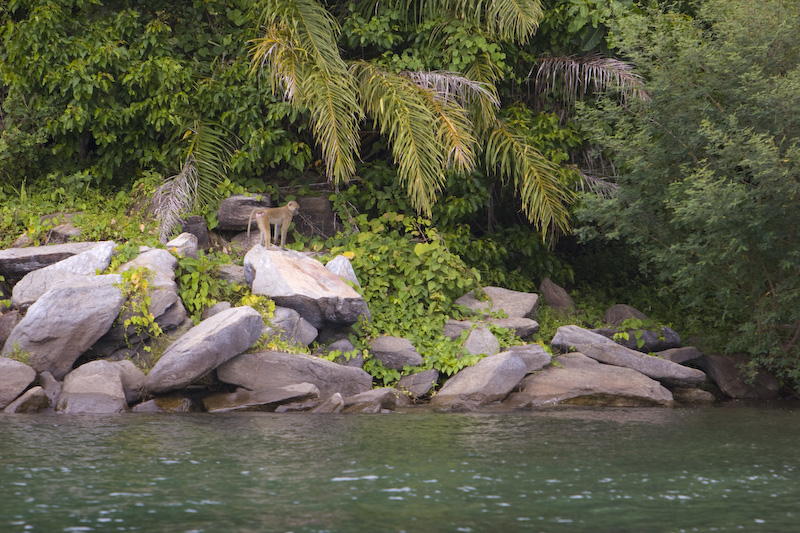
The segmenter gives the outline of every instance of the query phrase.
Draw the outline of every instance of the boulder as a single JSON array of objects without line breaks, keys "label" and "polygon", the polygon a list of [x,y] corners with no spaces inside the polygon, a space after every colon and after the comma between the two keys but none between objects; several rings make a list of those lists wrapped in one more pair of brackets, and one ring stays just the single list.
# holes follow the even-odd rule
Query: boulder
[{"label": "boulder", "polygon": [[319,390],[311,383],[300,383],[272,389],[256,391],[240,388],[232,393],[224,393],[214,394],[203,399],[203,406],[207,412],[216,413],[235,411],[274,411],[277,406],[288,403],[304,401],[319,397]]},{"label": "boulder", "polygon": [[244,271],[244,267],[242,266],[230,264],[226,264],[219,267],[218,278],[229,283],[234,283],[242,285],[245,284]]},{"label": "boulder", "polygon": [[168,251],[164,249],[150,249],[138,255],[136,258],[121,265],[117,270],[120,273],[137,268],[147,268],[151,274],[147,276],[149,288],[167,289],[177,293],[178,289],[175,279],[175,271],[178,266],[178,261],[176,257]]},{"label": "boulder", "polygon": [[21,318],[18,311],[10,311],[0,315],[0,346],[4,345],[11,332],[16,326],[20,322]]},{"label": "boulder", "polygon": [[56,411],[71,414],[108,414],[124,412],[128,407],[121,374],[121,368],[115,363],[102,360],[96,360],[80,366],[66,376],[61,394],[56,405]]},{"label": "boulder", "polygon": [[112,284],[98,285],[85,285],[52,289],[48,291],[31,306],[26,315],[12,332],[5,344],[2,353],[7,355],[16,347],[30,354],[30,365],[38,372],[48,371],[57,379],[62,379],[70,370],[78,357],[106,333],[119,315],[124,299],[119,289]]},{"label": "boulder", "polygon": [[390,387],[385,387],[370,390],[353,396],[344,398],[344,402],[343,413],[376,414],[388,410],[394,410],[400,393],[397,389]]},{"label": "boulder", "polygon": [[[25,310],[50,289],[90,283],[106,284],[106,280],[98,279],[104,277],[95,275],[97,271],[102,272],[108,267],[116,244],[112,240],[99,243],[85,251],[58,262],[31,272],[25,275],[14,287],[12,293],[12,306],[18,309]],[[119,282],[119,277],[114,275],[115,279]]]},{"label": "boulder", "polygon": [[341,365],[360,368],[363,368],[364,360],[363,353],[359,352],[349,359],[344,355],[355,351],[355,346],[347,339],[339,339],[322,348],[319,353],[326,355],[334,351],[338,351],[342,354],[335,358],[334,362]]},{"label": "boulder", "polygon": [[198,246],[202,250],[207,251],[210,249],[211,245],[208,227],[204,217],[196,215],[187,217],[187,218],[182,225],[182,232],[192,234],[197,238]]},{"label": "boulder", "polygon": [[41,386],[37,386],[30,389],[3,409],[3,413],[35,413],[43,411],[51,407],[51,401],[44,390]]},{"label": "boulder", "polygon": [[712,393],[698,388],[688,387],[676,387],[671,390],[675,401],[683,405],[705,405],[714,403],[716,399]]},{"label": "boulder", "polygon": [[372,388],[372,377],[362,369],[343,366],[323,359],[302,354],[292,354],[274,351],[266,351],[254,353],[245,353],[233,358],[217,369],[217,376],[220,381],[256,391],[269,390],[305,382],[314,384],[319,390],[321,398],[326,399],[338,392],[344,397],[356,395]]},{"label": "boulder", "polygon": [[325,196],[319,196],[315,197],[298,197],[296,200],[300,207],[301,216],[293,218],[296,231],[303,235],[311,237],[321,237],[324,239],[335,236],[342,228],[332,208],[332,202]]},{"label": "boulder", "polygon": [[432,399],[431,404],[441,408],[468,409],[501,401],[517,386],[527,373],[527,367],[520,357],[512,352],[504,352],[483,359],[474,365],[463,369],[447,381],[444,385]]},{"label": "boulder", "polygon": [[637,351],[626,348],[603,336],[575,325],[560,326],[551,342],[552,347],[564,352],[573,350],[604,363],[622,367],[630,368],[647,376],[673,386],[694,386],[706,381],[706,374],[699,370],[680,365],[664,359],[643,354]]},{"label": "boulder", "polygon": [[230,303],[231,302],[224,301],[214,304],[213,306],[204,308],[201,313],[202,320],[204,320],[229,309],[233,307]]},{"label": "boulder", "polygon": [[0,276],[4,276],[8,281],[19,280],[29,273],[57,263],[71,257],[87,251],[99,245],[106,244],[102,242],[80,242],[45,246],[37,246],[22,248],[11,248],[4,250],[0,250]]},{"label": "boulder", "polygon": [[590,330],[604,336],[627,348],[645,353],[657,352],[680,347],[682,343],[681,338],[678,333],[668,327],[660,327],[658,331],[647,329],[629,329],[624,332],[628,334],[626,339],[618,334],[622,331],[609,328],[596,329]]},{"label": "boulder", "polygon": [[463,348],[470,354],[477,355],[493,355],[498,353],[500,346],[499,342],[496,338],[486,326],[481,326],[471,330],[463,344]]},{"label": "boulder", "polygon": [[120,376],[126,400],[129,404],[139,400],[141,398],[146,378],[144,373],[129,360],[124,360],[111,363],[116,366]]},{"label": "boulder", "polygon": [[342,255],[338,255],[328,262],[324,267],[329,270],[344,280],[352,282],[356,286],[360,287],[360,284],[350,261],[348,258]]},{"label": "boulder", "polygon": [[39,382],[48,398],[52,406],[55,406],[62,389],[62,384],[53,377],[51,373],[46,371],[39,374]]},{"label": "boulder", "polygon": [[603,316],[603,322],[615,328],[618,327],[626,320],[634,318],[645,322],[649,320],[646,315],[633,307],[625,304],[616,304],[606,310]]},{"label": "boulder", "polygon": [[657,381],[628,368],[602,364],[580,353],[569,353],[556,358],[558,364],[546,368],[523,379],[519,386],[520,391],[511,394],[505,404],[511,407],[520,408],[542,407],[560,404],[633,407],[640,406],[673,406],[673,395]]},{"label": "boulder", "polygon": [[531,293],[519,292],[497,287],[485,287],[483,290],[488,297],[488,301],[481,301],[475,296],[475,292],[471,291],[454,302],[458,305],[465,306],[477,314],[488,314],[502,312],[506,313],[509,318],[528,318],[535,315],[538,310],[538,295]]},{"label": "boulder", "polygon": [[553,282],[550,278],[546,278],[540,283],[539,292],[545,304],[549,307],[556,310],[562,314],[569,314],[575,312],[575,304],[573,300],[566,290]]},{"label": "boulder", "polygon": [[492,318],[487,320],[487,322],[494,326],[511,330],[513,330],[515,335],[523,339],[528,339],[533,335],[539,331],[539,323],[529,318],[517,317],[515,318],[506,318],[500,319]]},{"label": "boulder", "polygon": [[552,361],[551,355],[539,344],[530,344],[519,346],[512,346],[505,350],[514,353],[521,358],[526,365],[527,372],[529,373],[538,371],[545,367],[550,365]]},{"label": "boulder", "polygon": [[413,398],[418,399],[423,397],[429,393],[437,383],[439,378],[439,372],[435,369],[430,369],[418,373],[406,375],[400,379],[396,385],[397,389],[406,393],[410,394]]},{"label": "boulder", "polygon": [[270,321],[270,325],[266,326],[266,332],[270,335],[277,335],[286,342],[303,346],[308,346],[318,337],[318,330],[301,316],[298,312],[293,309],[277,306],[276,305],[274,314]]},{"label": "boulder", "polygon": [[338,391],[310,411],[315,414],[327,414],[340,413],[344,406],[344,401],[342,396]]},{"label": "boulder", "polygon": [[301,253],[289,250],[274,250],[265,248],[259,245],[251,249],[246,255],[244,260],[245,278],[254,294],[262,294],[274,300],[277,305],[294,309],[315,328],[320,329],[324,326],[348,326],[354,324],[362,315],[368,318],[369,314],[366,302],[358,293],[338,276],[325,268],[320,262]]},{"label": "boulder", "polygon": [[406,366],[414,367],[423,364],[424,360],[414,347],[412,343],[406,339],[392,336],[381,336],[374,339],[370,342],[370,351],[375,359],[379,360],[387,369],[401,370]]},{"label": "boulder", "polygon": [[730,354],[726,355],[714,354],[706,354],[697,361],[699,366],[707,372],[710,379],[715,383],[725,395],[735,399],[774,399],[778,397],[780,389],[780,383],[773,375],[763,370],[758,371],[754,380],[750,384],[740,368],[747,364],[749,357],[744,354]]},{"label": "boulder", "polygon": [[176,254],[181,257],[190,257],[196,259],[199,257],[199,246],[197,237],[193,234],[183,232],[165,244],[166,248],[171,252]]},{"label": "boulder", "polygon": [[191,397],[181,394],[176,393],[157,397],[147,401],[142,402],[134,406],[132,411],[138,413],[175,413],[198,412],[201,410],[195,404]]},{"label": "boulder", "polygon": [[7,357],[0,357],[0,409],[4,408],[17,398],[32,384],[36,377],[36,373],[33,368],[26,364]]},{"label": "boulder", "polygon": [[678,364],[683,364],[689,362],[698,360],[703,355],[697,347],[690,346],[684,347],[672,348],[657,352],[656,355],[666,360],[668,360]]},{"label": "boulder", "polygon": [[183,388],[252,346],[260,337],[263,326],[261,315],[254,309],[248,306],[229,309],[204,320],[169,346],[147,376],[145,386],[149,392],[156,394]]},{"label": "boulder", "polygon": [[[253,209],[271,207],[271,201],[269,197],[260,195],[255,196],[235,195],[221,201],[217,214],[219,230],[232,230],[239,231],[247,229],[248,221]],[[259,234],[255,225],[256,230],[256,234]]]}]

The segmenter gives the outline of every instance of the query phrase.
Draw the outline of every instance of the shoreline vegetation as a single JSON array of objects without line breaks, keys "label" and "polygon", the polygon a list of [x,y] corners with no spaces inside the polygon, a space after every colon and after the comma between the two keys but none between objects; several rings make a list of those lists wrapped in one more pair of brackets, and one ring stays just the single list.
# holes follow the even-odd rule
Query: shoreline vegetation
[{"label": "shoreline vegetation", "polygon": [[[181,2],[110,0],[14,0],[0,3],[0,258],[0,327],[2,408],[16,410],[77,406],[90,390],[113,383],[113,404],[124,411],[177,394],[172,409],[210,409],[203,402],[214,393],[231,395],[225,402],[303,409],[348,409],[360,394],[387,395],[367,406],[412,401],[466,409],[495,402],[525,405],[588,398],[601,403],[688,403],[727,398],[800,398],[800,52],[800,2],[752,1],[533,0],[432,4],[413,10],[406,3],[261,0]],[[255,209],[289,207],[276,215],[292,219],[286,250],[258,247],[246,231]],[[342,390],[308,376],[345,372],[360,385]],[[281,379],[254,382],[262,366]],[[584,382],[584,392],[563,392]],[[612,321],[611,309],[627,310]]]}]

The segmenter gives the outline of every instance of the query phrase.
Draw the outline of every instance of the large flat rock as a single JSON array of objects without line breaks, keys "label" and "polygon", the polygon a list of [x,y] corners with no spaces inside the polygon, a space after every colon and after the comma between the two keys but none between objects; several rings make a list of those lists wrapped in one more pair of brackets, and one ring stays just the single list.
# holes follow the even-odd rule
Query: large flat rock
[{"label": "large flat rock", "polygon": [[273,351],[241,354],[217,368],[218,380],[256,391],[267,391],[301,383],[311,383],[319,389],[321,398],[326,399],[336,393],[340,393],[342,397],[352,396],[372,389],[372,378],[368,373],[359,368],[345,366],[312,356]]},{"label": "large flat rock", "polygon": [[669,406],[673,404],[673,397],[669,390],[656,381],[630,369],[600,363],[580,353],[569,353],[556,358],[558,364],[545,368],[540,372],[527,376],[519,385],[520,391],[511,394],[505,403],[512,407],[541,407],[562,404],[616,406]]},{"label": "large flat rock", "polygon": [[665,359],[641,353],[622,346],[603,336],[575,325],[561,326],[550,343],[553,347],[563,352],[576,351],[603,363],[632,369],[649,377],[674,386],[694,386],[706,381],[706,374],[700,370],[684,366]]},{"label": "large flat rock", "polygon": [[512,352],[502,352],[502,353],[486,357],[474,365],[463,369],[447,381],[441,389],[432,399],[432,405],[445,408],[468,409],[501,401],[517,386],[527,373],[527,367],[525,363],[519,356]]},{"label": "large flat rock", "polygon": [[80,242],[43,246],[38,246],[0,250],[0,274],[10,280],[19,280],[30,272],[43,268],[91,249],[102,243],[98,242]]}]

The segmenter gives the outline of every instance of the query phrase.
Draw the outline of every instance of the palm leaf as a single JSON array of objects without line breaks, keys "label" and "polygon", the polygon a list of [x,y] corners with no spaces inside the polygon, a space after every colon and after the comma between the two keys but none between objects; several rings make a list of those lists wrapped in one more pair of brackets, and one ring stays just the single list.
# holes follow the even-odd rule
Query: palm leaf
[{"label": "palm leaf", "polygon": [[186,160],[180,172],[173,176],[166,178],[162,184],[153,195],[152,204],[156,219],[160,241],[165,244],[176,228],[182,224],[181,215],[192,210],[197,197],[197,170],[194,159],[190,156]]},{"label": "palm leaf", "polygon": [[488,139],[485,150],[485,159],[487,167],[496,171],[504,182],[511,181],[521,200],[523,212],[529,221],[542,231],[544,238],[548,232],[551,236],[557,231],[569,233],[569,210],[568,206],[574,195],[562,181],[560,168],[527,143],[522,135],[515,131],[510,124],[498,121]]},{"label": "palm leaf", "polygon": [[348,180],[355,173],[355,159],[359,148],[358,125],[363,116],[363,111],[359,104],[354,80],[340,54],[336,41],[340,29],[336,21],[323,6],[312,0],[268,0],[259,4],[263,9],[263,35],[252,41],[252,68],[268,72],[275,93],[279,87],[283,89],[283,96],[296,108],[309,110],[312,130],[322,153],[328,179],[337,183]]},{"label": "palm leaf", "polygon": [[441,133],[439,124],[428,106],[432,96],[423,96],[420,87],[404,77],[379,69],[371,63],[359,61],[351,67],[358,84],[361,98],[368,115],[372,116],[382,133],[388,136],[401,183],[405,184],[413,205],[417,210],[430,214],[431,206],[436,202],[436,194],[441,190],[445,180],[445,157],[438,144]]},{"label": "palm leaf", "polygon": [[528,75],[533,78],[533,71],[536,70],[535,85],[538,92],[560,93],[564,101],[571,103],[585,96],[589,90],[597,92],[610,88],[619,90],[624,97],[632,97],[647,101],[651,98],[645,89],[642,77],[634,71],[632,65],[617,59],[604,57],[596,53],[581,57],[572,56],[541,58]]}]

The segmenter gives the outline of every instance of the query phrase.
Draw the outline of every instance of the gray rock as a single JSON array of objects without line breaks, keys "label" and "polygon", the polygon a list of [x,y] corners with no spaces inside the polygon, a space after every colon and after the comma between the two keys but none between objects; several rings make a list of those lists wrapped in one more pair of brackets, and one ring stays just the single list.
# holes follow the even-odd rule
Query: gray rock
[{"label": "gray rock", "polygon": [[4,250],[0,250],[0,274],[8,280],[19,280],[30,272],[49,266],[76,255],[88,251],[104,242],[81,242],[44,246],[37,246],[21,248],[11,248]]},{"label": "gray rock", "polygon": [[160,396],[138,404],[133,407],[132,411],[138,413],[176,413],[199,412],[200,410],[194,403],[190,397],[180,394],[172,394],[164,396]]},{"label": "gray rock", "polygon": [[329,270],[344,280],[352,282],[355,285],[360,287],[360,284],[350,261],[348,258],[342,255],[338,255],[327,263],[326,263],[325,268]]},{"label": "gray rock", "polygon": [[556,310],[562,313],[567,314],[574,312],[575,308],[575,303],[566,290],[553,282],[549,278],[545,278],[541,283],[539,288],[539,292],[544,302],[547,306]]},{"label": "gray rock", "polygon": [[466,331],[470,331],[475,324],[475,322],[466,320],[462,321],[452,319],[448,319],[444,327],[443,335],[453,340],[455,340],[461,337],[462,332]]},{"label": "gray rock", "polygon": [[4,408],[23,393],[36,378],[36,372],[27,364],[5,357],[0,357],[0,409]]},{"label": "gray rock", "polygon": [[671,390],[674,400],[684,405],[705,405],[714,403],[716,400],[713,394],[707,391],[696,388],[686,387],[676,387]]},{"label": "gray rock", "polygon": [[763,370],[758,372],[755,379],[752,383],[748,383],[747,377],[738,369],[747,364],[749,358],[744,354],[730,354],[726,355],[714,354],[707,354],[698,360],[698,365],[706,371],[709,377],[720,389],[723,393],[732,398],[739,399],[774,399],[778,397],[780,389],[780,383],[773,375]]},{"label": "gray rock", "polygon": [[689,362],[698,360],[703,354],[696,347],[689,346],[685,347],[673,348],[657,352],[656,355],[662,358],[678,364],[683,364]]},{"label": "gray rock", "polygon": [[489,301],[481,301],[476,298],[473,290],[456,300],[455,303],[469,308],[477,314],[483,314],[505,312],[509,318],[528,318],[535,315],[538,310],[538,295],[505,289],[498,287],[484,287],[484,291],[488,297]]},{"label": "gray rock", "polygon": [[129,360],[120,361],[111,363],[117,367],[123,387],[126,400],[129,403],[133,403],[141,398],[145,383],[145,374]]},{"label": "gray rock", "polygon": [[17,311],[10,311],[0,315],[0,346],[2,346],[10,335],[13,330],[20,321],[21,317]]},{"label": "gray rock", "polygon": [[66,376],[61,394],[56,405],[56,411],[73,414],[108,414],[124,412],[128,408],[121,376],[121,369],[117,364],[102,360],[97,360],[82,365]]},{"label": "gray rock", "polygon": [[469,353],[475,355],[493,355],[498,353],[500,346],[499,342],[487,327],[481,326],[472,330],[467,337],[466,341],[464,342],[463,347]]},{"label": "gray rock", "polygon": [[551,355],[539,344],[530,344],[521,346],[511,346],[505,351],[510,351],[520,357],[526,365],[527,372],[529,373],[538,371],[545,367],[550,365],[552,361]]},{"label": "gray rock", "polygon": [[398,337],[388,336],[381,336],[370,341],[370,351],[375,359],[379,360],[388,369],[402,370],[407,365],[413,367],[423,364],[424,360],[414,347],[412,343],[406,339]]},{"label": "gray rock", "polygon": [[219,270],[218,276],[220,279],[229,283],[234,283],[242,285],[245,284],[244,271],[244,267],[242,266],[230,264],[221,266]]},{"label": "gray rock", "polygon": [[511,407],[540,407],[561,404],[634,407],[639,406],[673,406],[673,395],[657,381],[649,378],[631,369],[602,364],[580,353],[570,353],[556,357],[558,364],[546,368],[525,378],[519,385],[520,391],[511,394],[505,404]]},{"label": "gray rock", "polygon": [[450,378],[432,399],[431,404],[438,407],[461,409],[473,409],[479,406],[502,401],[517,386],[527,373],[526,365],[519,356],[511,352],[503,353],[487,357],[470,367],[465,368],[458,372],[454,377]]},{"label": "gray rock", "polygon": [[46,371],[39,374],[39,381],[45,392],[52,406],[55,406],[62,389],[61,383],[54,378],[51,373]]},{"label": "gray rock", "polygon": [[261,315],[248,305],[224,311],[200,323],[168,347],[147,376],[145,386],[149,392],[156,394],[183,388],[252,346],[260,337],[263,326]]},{"label": "gray rock", "polygon": [[295,228],[300,234],[312,237],[318,237],[327,238],[335,236],[342,228],[332,208],[332,202],[325,196],[318,196],[316,197],[298,197],[296,200],[300,206],[300,216],[295,217],[294,222]]},{"label": "gray rock", "polygon": [[435,369],[430,369],[421,372],[404,376],[398,382],[396,386],[398,390],[406,392],[416,399],[422,398],[431,391],[438,381],[439,377],[439,372]]},{"label": "gray rock", "polygon": [[[253,209],[260,208],[271,207],[271,202],[269,196],[255,195],[257,196],[235,195],[221,201],[220,206],[217,213],[218,217],[218,230],[233,230],[237,231],[246,230],[251,213]],[[259,232],[256,228],[256,234]]]},{"label": "gray rock", "polygon": [[117,270],[120,273],[137,268],[147,268],[151,273],[148,277],[149,287],[154,288],[167,289],[177,293],[178,288],[175,279],[175,271],[178,266],[178,261],[176,257],[168,251],[164,249],[151,249],[139,254],[136,258],[121,265]]},{"label": "gray rock", "polygon": [[235,357],[217,369],[217,376],[220,381],[256,391],[273,389],[305,382],[314,384],[320,390],[320,397],[326,399],[338,392],[344,397],[351,396],[372,389],[372,377],[361,369],[342,366],[323,359],[302,354],[291,354],[273,351],[265,351],[256,353],[246,353]]},{"label": "gray rock", "polygon": [[340,413],[344,407],[344,403],[342,395],[339,392],[335,393],[310,411],[315,414],[327,414]]},{"label": "gray rock", "polygon": [[354,324],[362,315],[368,318],[369,314],[366,302],[356,291],[345,283],[340,277],[326,269],[320,262],[301,253],[289,250],[284,251],[267,249],[261,246],[256,246],[246,254],[244,261],[245,277],[253,293],[267,296],[274,300],[277,305],[294,309],[315,328],[320,329],[324,326],[348,326]]},{"label": "gray rock", "polygon": [[357,395],[344,398],[344,405],[343,412],[348,413],[375,414],[379,413],[385,410],[394,410],[400,393],[397,389],[390,387],[384,387],[363,392]]},{"label": "gray rock", "polygon": [[92,248],[51,265],[28,273],[14,286],[12,293],[12,306],[18,309],[25,310],[50,289],[90,283],[104,284],[105,280],[97,280],[102,276],[95,276],[96,272],[103,272],[109,265],[116,244],[111,241],[97,243]]},{"label": "gray rock", "polygon": [[3,413],[38,413],[51,407],[51,402],[44,390],[41,386],[37,386],[30,389],[3,409]]},{"label": "gray rock", "polygon": [[49,290],[32,305],[23,319],[12,332],[5,344],[2,354],[9,354],[16,346],[30,354],[30,365],[38,372],[48,371],[57,379],[62,379],[72,367],[77,358],[107,332],[119,314],[125,298],[117,287],[107,284],[98,286],[76,286]]},{"label": "gray rock", "polygon": [[522,339],[528,339],[533,335],[539,331],[539,323],[529,318],[518,318],[493,319],[493,318],[488,320],[489,323],[497,327],[513,330],[516,336],[520,337]]},{"label": "gray rock", "polygon": [[627,348],[645,353],[656,352],[674,348],[679,348],[681,345],[681,339],[678,333],[668,327],[661,327],[658,331],[647,329],[630,329],[625,331],[628,337],[627,339],[618,335],[622,331],[608,328],[596,329],[590,330],[613,340],[617,343]]},{"label": "gray rock", "polygon": [[199,246],[197,237],[190,233],[182,233],[165,244],[168,250],[182,257],[189,257],[197,259],[199,256]]},{"label": "gray rock", "polygon": [[651,356],[626,348],[603,336],[573,325],[559,327],[555,336],[551,342],[553,347],[563,352],[572,350],[580,352],[603,363],[630,368],[647,376],[673,386],[695,386],[706,380],[706,375],[702,371],[673,363],[667,360]]},{"label": "gray rock", "polygon": [[223,301],[219,302],[212,306],[204,309],[201,314],[202,319],[204,320],[229,309],[233,307],[230,303],[231,302]]},{"label": "gray rock", "polygon": [[199,248],[205,251],[210,250],[210,239],[208,227],[205,219],[202,216],[194,215],[189,217],[182,223],[182,232],[194,235],[197,239]]},{"label": "gray rock", "polygon": [[299,383],[269,390],[251,391],[240,387],[234,393],[214,394],[203,399],[203,405],[206,411],[212,413],[217,413],[235,411],[272,411],[281,404],[304,401],[317,398],[319,394],[318,388],[311,383]]},{"label": "gray rock", "polygon": [[318,337],[318,330],[301,316],[298,312],[293,309],[284,307],[276,306],[274,314],[270,321],[271,325],[267,326],[266,331],[269,335],[273,335],[277,334],[283,340],[287,342],[304,346],[308,346]]},{"label": "gray rock", "polygon": [[619,327],[625,320],[635,318],[646,322],[649,320],[646,315],[633,307],[625,304],[616,304],[606,310],[603,317],[603,322],[615,328]]}]

